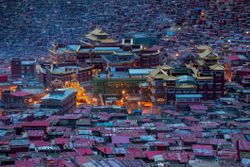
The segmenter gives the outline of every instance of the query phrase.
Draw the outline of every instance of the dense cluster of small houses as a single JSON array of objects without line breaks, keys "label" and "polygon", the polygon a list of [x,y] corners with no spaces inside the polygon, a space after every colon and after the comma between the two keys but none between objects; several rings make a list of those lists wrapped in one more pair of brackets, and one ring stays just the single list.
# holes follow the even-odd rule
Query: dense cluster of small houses
[{"label": "dense cluster of small houses", "polygon": [[[0,166],[13,167],[49,166],[68,167],[194,167],[250,167],[250,28],[250,0],[212,0],[208,1],[198,0],[124,0],[120,1],[112,0],[106,2],[97,0],[28,0],[14,1],[0,0],[0,81]],[[145,104],[151,107],[147,112],[143,108]],[[138,109],[130,109],[129,101]],[[50,43],[54,43],[46,57]]]}]

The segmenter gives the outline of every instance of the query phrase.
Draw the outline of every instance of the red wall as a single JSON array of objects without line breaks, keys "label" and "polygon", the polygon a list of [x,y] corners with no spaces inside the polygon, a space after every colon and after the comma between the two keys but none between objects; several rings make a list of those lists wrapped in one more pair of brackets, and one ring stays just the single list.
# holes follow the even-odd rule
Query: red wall
[{"label": "red wall", "polygon": [[6,74],[2,74],[1,76],[0,74],[0,82],[8,82],[8,76]]}]

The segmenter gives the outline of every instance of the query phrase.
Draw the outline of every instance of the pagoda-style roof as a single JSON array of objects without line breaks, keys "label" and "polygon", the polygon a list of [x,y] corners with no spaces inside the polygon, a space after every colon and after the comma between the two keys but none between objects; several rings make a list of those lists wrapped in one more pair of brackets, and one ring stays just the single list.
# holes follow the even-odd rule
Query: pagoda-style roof
[{"label": "pagoda-style roof", "polygon": [[221,59],[220,55],[219,57],[218,54],[214,53],[210,47],[209,49],[208,49],[203,52],[199,54],[198,54],[200,59],[207,60],[217,60]]},{"label": "pagoda-style roof", "polygon": [[197,46],[198,51],[202,53],[203,52],[210,48],[210,46],[206,45],[201,45]]},{"label": "pagoda-style roof", "polygon": [[[113,39],[107,37],[109,34],[105,32],[101,29],[99,28],[97,28],[95,29],[87,34],[88,35],[85,35],[86,38],[92,41],[99,42],[105,44],[116,43],[117,41]],[[104,35],[104,39],[103,37]]]},{"label": "pagoda-style roof", "polygon": [[172,81],[177,79],[177,77],[170,75],[168,76],[164,76],[163,78],[164,80],[168,80],[168,81],[172,80]]},{"label": "pagoda-style roof", "polygon": [[166,76],[168,76],[168,74],[164,71],[161,69],[158,68],[154,70],[155,71],[150,72],[149,76],[156,79],[162,79]]},{"label": "pagoda-style roof", "polygon": [[167,65],[163,65],[159,67],[165,71],[166,70],[171,70],[172,68],[172,67]]},{"label": "pagoda-style roof", "polygon": [[89,34],[98,36],[101,35],[107,35],[105,36],[110,35],[104,31],[100,28],[95,28],[93,31],[89,32],[90,33],[86,35],[91,35]]},{"label": "pagoda-style roof", "polygon": [[200,76],[200,72],[198,68],[195,67],[190,64],[186,64],[186,67],[192,70],[193,72],[193,76],[196,77]]},{"label": "pagoda-style roof", "polygon": [[219,64],[215,64],[208,67],[211,68],[209,69],[216,71],[225,71],[225,67]]},{"label": "pagoda-style roof", "polygon": [[199,66],[203,66],[205,64],[204,60],[197,60]]},{"label": "pagoda-style roof", "polygon": [[168,71],[172,69],[173,68],[167,65],[163,65],[163,66],[156,67],[158,68],[156,69],[151,72],[150,72],[149,76],[153,78],[162,79],[166,78],[164,77],[169,77],[168,72]]}]

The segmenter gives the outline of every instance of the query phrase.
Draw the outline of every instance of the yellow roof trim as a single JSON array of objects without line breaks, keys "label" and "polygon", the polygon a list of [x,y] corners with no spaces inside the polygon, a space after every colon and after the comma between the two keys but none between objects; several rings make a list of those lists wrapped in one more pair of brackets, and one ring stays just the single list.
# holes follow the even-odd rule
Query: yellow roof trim
[{"label": "yellow roof trim", "polygon": [[[213,52],[212,49],[208,49],[203,52],[197,55],[199,55],[199,58],[209,60],[216,60],[221,59],[220,55],[219,57],[218,54]],[[215,57],[207,57],[211,54],[215,55],[213,56]]]},{"label": "yellow roof trim", "polygon": [[213,65],[209,66],[209,67],[211,70],[220,71],[224,71],[225,69],[225,67],[219,64],[217,64]]},{"label": "yellow roof trim", "polygon": [[116,43],[117,41],[113,39],[109,38],[106,39],[100,40],[98,40],[102,43]]},{"label": "yellow roof trim", "polygon": [[93,35],[109,35],[109,34],[105,32],[100,28],[95,28],[95,29],[87,34],[90,35],[90,34]]},{"label": "yellow roof trim", "polygon": [[166,76],[162,79],[167,80],[176,80],[178,78],[174,76]]},{"label": "yellow roof trim", "polygon": [[200,77],[196,77],[196,79],[201,80],[212,80],[214,78],[211,76],[198,76]]}]

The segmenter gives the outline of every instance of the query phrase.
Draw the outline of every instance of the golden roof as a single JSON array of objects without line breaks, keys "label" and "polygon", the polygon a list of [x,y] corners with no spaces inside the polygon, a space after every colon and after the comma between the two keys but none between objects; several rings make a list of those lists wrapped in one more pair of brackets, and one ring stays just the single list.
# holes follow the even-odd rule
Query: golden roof
[{"label": "golden roof", "polygon": [[216,64],[209,66],[210,69],[216,71],[224,71],[225,69],[225,67],[219,64]]},{"label": "golden roof", "polygon": [[198,68],[195,67],[190,64],[186,64],[186,67],[192,70],[193,72],[193,76],[195,77],[199,77],[200,76],[200,72]]},{"label": "golden roof", "polygon": [[153,78],[158,79],[162,79],[166,76],[163,74],[158,74],[154,76],[153,77]]},{"label": "golden roof", "polygon": [[83,40],[81,40],[79,41],[87,45],[91,46],[93,45]]},{"label": "golden roof", "polygon": [[172,68],[172,67],[167,65],[164,65],[160,66],[161,69],[166,70],[171,70]]},{"label": "golden roof", "polygon": [[201,52],[202,52],[212,47],[208,46],[209,45],[200,45],[196,47],[198,48],[197,49]]},{"label": "golden roof", "polygon": [[167,65],[162,65],[164,66],[159,66],[154,70],[150,72],[149,77],[153,78],[162,79],[167,79],[168,77],[168,80],[171,80],[175,78],[170,78],[174,76],[170,76],[168,75],[168,71],[172,69],[173,68]]},{"label": "golden roof", "polygon": [[169,75],[171,76],[164,76],[163,79],[166,80],[176,80],[178,78],[174,76]]},{"label": "golden roof", "polygon": [[117,41],[113,39],[109,38],[101,40],[99,38],[99,42],[104,43],[116,43]]},{"label": "golden roof", "polygon": [[168,75],[163,69],[159,68],[156,69],[150,72],[149,76],[152,77],[156,78],[157,76],[157,78],[162,77],[163,79],[164,76],[168,76]]},{"label": "golden roof", "polygon": [[203,52],[198,54],[201,59],[210,60],[217,60],[221,58],[217,55],[219,54],[214,53],[212,50],[213,49],[208,48],[210,49],[208,49]]},{"label": "golden roof", "polygon": [[95,28],[93,31],[89,32],[90,33],[86,35],[98,35],[96,36],[101,35],[109,35],[109,34],[105,32],[100,28]]},{"label": "golden roof", "polygon": [[105,32],[101,29],[100,28],[96,28],[96,29],[90,32],[86,35],[84,36],[87,38],[93,41],[104,43],[116,43],[117,41],[113,39],[109,38],[103,39],[99,39],[97,36],[103,35],[108,36],[109,34]]},{"label": "golden roof", "polygon": [[203,66],[205,64],[204,60],[197,60],[198,64],[201,66]]}]

